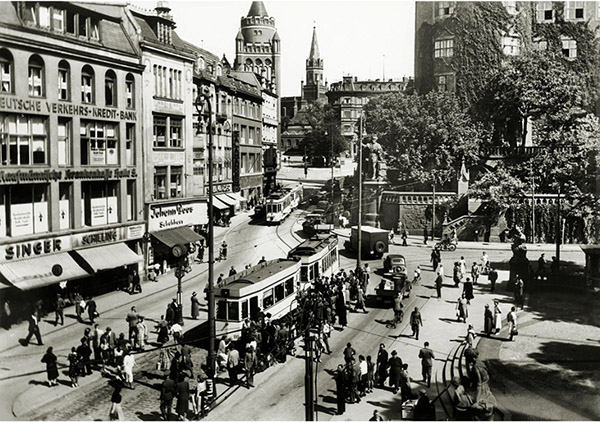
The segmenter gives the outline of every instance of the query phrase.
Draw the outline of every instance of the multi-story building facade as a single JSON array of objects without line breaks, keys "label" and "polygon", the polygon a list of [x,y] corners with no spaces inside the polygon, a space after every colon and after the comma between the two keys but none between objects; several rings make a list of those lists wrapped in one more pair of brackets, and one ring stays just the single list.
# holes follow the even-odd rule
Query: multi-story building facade
[{"label": "multi-story building facade", "polygon": [[316,28],[313,28],[312,38],[309,56],[306,60],[306,83],[301,80],[301,96],[285,97],[281,98],[280,115],[282,117],[280,151],[294,151],[298,152],[303,139],[306,134],[311,128],[306,118],[305,111],[308,104],[316,102],[327,102],[327,96],[326,98],[327,85],[323,78],[324,62],[320,55],[317,38]]},{"label": "multi-story building facade", "polygon": [[329,90],[326,94],[330,103],[340,118],[340,129],[342,134],[352,146],[351,153],[353,155],[357,152],[354,140],[358,131],[358,121],[362,114],[364,105],[368,103],[369,99],[379,95],[396,92],[405,92],[412,79],[405,77],[398,80],[390,79],[386,81],[376,80],[370,80],[358,81],[356,77],[348,76],[344,76],[341,82],[332,83]]},{"label": "multi-story building facade", "polygon": [[144,199],[146,204],[147,230],[151,235],[146,256],[148,265],[160,265],[164,271],[172,258],[170,251],[173,242],[186,243],[200,238],[192,229],[194,225],[207,224],[207,212],[206,201],[199,198],[194,182],[194,140],[193,123],[194,119],[193,72],[196,56],[178,36],[174,29],[175,25],[166,2],[159,2],[155,10],[145,10],[129,7],[141,55],[141,63],[144,67],[142,92],[143,106],[144,173],[145,179]]},{"label": "multi-story building facade", "polygon": [[76,287],[85,295],[111,290],[127,265],[138,266],[141,260],[141,242],[144,232],[142,126],[142,71],[136,44],[129,34],[132,30],[125,6],[78,3],[1,2],[0,10],[0,294],[3,304],[8,302],[14,314],[29,311],[29,305],[38,299],[51,302],[59,290],[72,295]]},{"label": "multi-story building facade", "polygon": [[233,170],[233,192],[240,192],[250,205],[263,195],[262,133],[262,96],[260,84],[254,73],[248,72],[230,71],[229,80],[236,92],[233,107]]},{"label": "multi-story building facade", "polygon": [[275,93],[269,91],[263,85],[262,94],[262,137],[263,159],[263,176],[264,196],[268,196],[276,184],[276,177],[280,162],[278,153],[279,125],[279,111],[278,98]]}]

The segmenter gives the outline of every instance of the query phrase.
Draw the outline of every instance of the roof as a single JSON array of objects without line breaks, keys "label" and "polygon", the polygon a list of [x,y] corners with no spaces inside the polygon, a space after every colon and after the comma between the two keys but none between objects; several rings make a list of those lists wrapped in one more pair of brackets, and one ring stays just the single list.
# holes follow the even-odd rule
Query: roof
[{"label": "roof", "polygon": [[263,2],[261,1],[253,1],[247,16],[269,16],[267,12]]},{"label": "roof", "polygon": [[230,291],[238,292],[245,287],[256,285],[262,281],[266,280],[270,277],[299,265],[299,261],[291,259],[278,258],[278,259],[268,261],[264,263],[256,265],[227,278],[223,282],[221,289],[229,289]]},{"label": "roof", "polygon": [[167,44],[159,40],[152,26],[155,21],[159,21],[170,22],[162,18],[157,15],[145,14],[136,9],[130,9],[137,25],[139,26],[141,35],[144,41],[157,47],[162,49],[184,53],[191,55],[192,53],[185,42],[177,34],[173,28],[171,32],[171,44]]},{"label": "roof", "polygon": [[333,243],[337,243],[337,235],[331,235],[325,238],[321,237],[314,238],[306,240],[288,252],[288,257],[299,256],[303,256],[312,255],[324,249],[328,249]]},{"label": "roof", "polygon": [[317,40],[316,27],[313,27],[313,33],[311,47],[309,58],[316,59],[320,58],[320,56],[318,44]]}]

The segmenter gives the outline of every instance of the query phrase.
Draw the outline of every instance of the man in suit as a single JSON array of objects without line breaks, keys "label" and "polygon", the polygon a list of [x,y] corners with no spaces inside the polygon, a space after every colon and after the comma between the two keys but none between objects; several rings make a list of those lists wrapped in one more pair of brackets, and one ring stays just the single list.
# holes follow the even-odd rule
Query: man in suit
[{"label": "man in suit", "polygon": [[419,310],[418,307],[415,307],[411,314],[410,318],[410,322],[412,331],[412,335],[414,335],[417,341],[419,339],[419,335],[420,327],[423,326],[421,315]]},{"label": "man in suit", "polygon": [[171,379],[168,375],[166,375],[161,387],[160,404],[161,415],[165,421],[170,420],[171,411],[174,397],[176,390],[176,385],[175,381]]},{"label": "man in suit", "polygon": [[129,328],[129,340],[133,345],[134,343],[134,339],[137,338],[138,332],[137,333],[138,315],[135,306],[131,306],[131,311],[127,314],[126,321],[128,322]]},{"label": "man in suit", "polygon": [[383,343],[381,342],[377,357],[377,362],[378,384],[381,386],[383,386],[387,377],[388,353]]},{"label": "man in suit", "polygon": [[62,298],[60,294],[57,294],[57,298],[55,310],[55,326],[59,325],[58,324],[59,318],[62,326],[63,324],[64,326],[64,309],[66,305],[66,304],[63,298]]},{"label": "man in suit", "polygon": [[422,368],[423,382],[427,382],[427,386],[429,389],[431,382],[431,377],[433,361],[435,358],[433,351],[429,347],[429,342],[424,342],[424,348],[421,349],[419,353],[419,357],[421,360]]},{"label": "man in suit", "polygon": [[43,345],[38,323],[38,318],[34,312],[30,317],[29,321],[28,334],[23,343],[24,346],[28,346],[31,337],[35,335],[39,345]]},{"label": "man in suit", "polygon": [[391,352],[391,357],[389,360],[388,365],[390,369],[389,376],[389,381],[390,387],[392,387],[395,395],[400,387],[400,381],[403,362],[401,358],[397,356],[397,352],[395,350]]}]

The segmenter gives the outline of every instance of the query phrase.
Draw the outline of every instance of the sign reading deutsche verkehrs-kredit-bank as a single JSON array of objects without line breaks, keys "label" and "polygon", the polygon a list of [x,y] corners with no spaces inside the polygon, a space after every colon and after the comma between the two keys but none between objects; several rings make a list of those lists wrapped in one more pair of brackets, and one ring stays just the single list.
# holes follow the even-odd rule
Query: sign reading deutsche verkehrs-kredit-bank
[{"label": "sign reading deutsche verkehrs-kredit-bank", "polygon": [[28,112],[74,116],[110,119],[115,120],[137,121],[137,112],[132,110],[121,110],[113,108],[98,107],[93,105],[83,105],[67,103],[56,103],[37,99],[8,97],[0,96],[0,111]]},{"label": "sign reading deutsche verkehrs-kredit-bank", "polygon": [[154,204],[149,206],[148,225],[148,231],[153,232],[185,226],[208,224],[208,208],[206,202],[194,201],[196,202],[180,202],[164,204]]}]

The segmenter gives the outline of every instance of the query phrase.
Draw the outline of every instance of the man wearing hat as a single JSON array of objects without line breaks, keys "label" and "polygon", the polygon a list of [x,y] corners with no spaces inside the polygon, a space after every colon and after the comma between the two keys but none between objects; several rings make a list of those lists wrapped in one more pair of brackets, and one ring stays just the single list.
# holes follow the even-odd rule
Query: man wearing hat
[{"label": "man wearing hat", "polygon": [[200,310],[200,302],[195,291],[192,293],[191,302],[191,315],[192,319],[198,319]]},{"label": "man wearing hat", "polygon": [[429,388],[431,383],[431,379],[433,360],[435,357],[433,351],[429,347],[429,342],[424,342],[424,348],[421,349],[419,353],[419,357],[421,360],[422,368],[423,382],[427,382],[427,387]]}]

